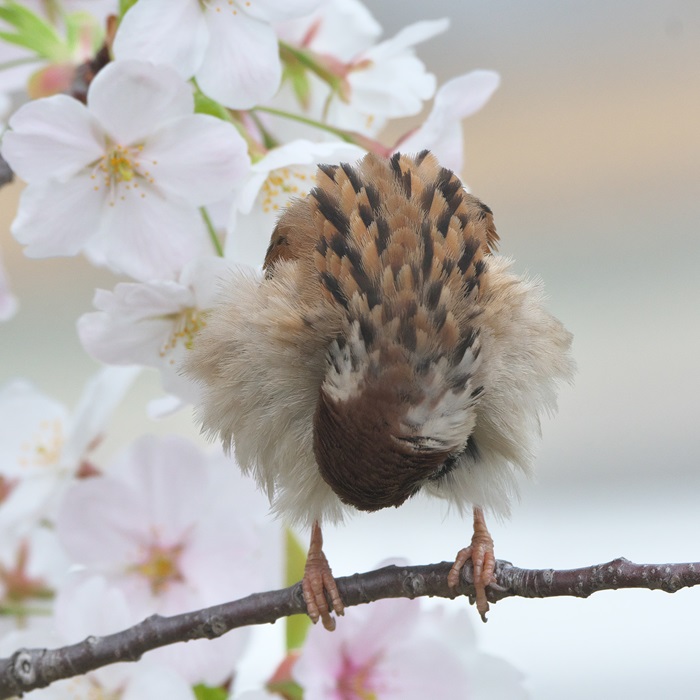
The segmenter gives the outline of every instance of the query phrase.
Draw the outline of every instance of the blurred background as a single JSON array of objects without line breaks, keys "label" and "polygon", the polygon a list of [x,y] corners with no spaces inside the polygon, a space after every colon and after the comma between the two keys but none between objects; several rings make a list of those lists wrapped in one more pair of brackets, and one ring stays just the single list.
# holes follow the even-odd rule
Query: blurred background
[{"label": "blurred background", "polygon": [[[700,561],[700,85],[700,4],[695,0],[620,0],[588,3],[559,0],[434,0],[430,3],[371,0],[366,3],[390,36],[413,20],[450,16],[450,32],[418,50],[441,81],[474,68],[496,69],[503,84],[483,111],[465,122],[466,160],[464,175],[472,190],[494,210],[503,254],[516,258],[516,270],[543,277],[551,301],[549,307],[575,335],[574,352],[579,367],[575,386],[562,389],[558,417],[545,421],[535,483],[523,484],[522,499],[507,522],[490,522],[498,556],[526,568],[569,568],[604,562],[621,555],[638,562]],[[700,679],[698,632],[700,587],[671,595],[647,591],[600,592],[589,599],[505,600],[493,608],[487,626],[473,617],[482,650],[507,658],[525,674],[533,699],[692,696]],[[79,259],[27,261],[8,232],[19,187],[0,189],[0,244],[21,312],[0,328],[0,384],[19,374],[72,407],[96,365],[84,354],[75,334],[75,318],[90,309],[94,287],[113,288],[114,278]],[[397,511],[362,516],[325,533],[326,551],[337,576],[370,569],[388,557],[403,557],[416,564],[450,559],[471,537],[470,522],[448,513],[441,504],[417,500]],[[154,424],[145,416],[145,401],[161,394],[157,374],[147,373],[129,395],[102,449],[105,456],[143,432],[177,433],[200,438],[188,412]],[[271,628],[260,632],[259,651],[275,633]]]}]

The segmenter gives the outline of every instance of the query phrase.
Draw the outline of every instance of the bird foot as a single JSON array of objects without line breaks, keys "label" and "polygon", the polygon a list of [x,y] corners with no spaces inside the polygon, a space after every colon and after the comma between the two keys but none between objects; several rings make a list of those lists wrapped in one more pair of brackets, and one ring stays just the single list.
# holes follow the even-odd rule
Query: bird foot
[{"label": "bird foot", "polygon": [[486,614],[489,610],[489,605],[486,593],[486,587],[495,583],[495,564],[494,543],[484,521],[483,514],[479,508],[474,510],[474,532],[470,546],[464,548],[459,551],[448,575],[447,581],[450,588],[455,588],[459,583],[461,571],[467,561],[471,560],[473,568],[473,583],[475,590],[475,598],[469,602],[474,602],[483,622],[487,622]]},{"label": "bird foot", "polygon": [[322,538],[320,526],[315,522],[312,529],[311,542],[307,558],[302,585],[303,596],[307,607],[307,614],[315,625],[320,618],[325,629],[332,631],[336,628],[336,622],[330,613],[330,608],[326,595],[330,597],[332,609],[339,616],[344,615],[344,605],[341,598],[334,578],[326,557],[322,550]]}]

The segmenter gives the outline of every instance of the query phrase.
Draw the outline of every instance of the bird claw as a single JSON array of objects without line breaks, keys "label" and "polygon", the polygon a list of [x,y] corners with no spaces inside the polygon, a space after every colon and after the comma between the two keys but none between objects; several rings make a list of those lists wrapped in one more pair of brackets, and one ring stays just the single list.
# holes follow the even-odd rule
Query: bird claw
[{"label": "bird claw", "polygon": [[475,590],[475,595],[470,597],[470,603],[475,604],[483,622],[487,622],[486,613],[490,610],[486,592],[486,587],[495,583],[495,564],[494,543],[486,527],[481,514],[477,515],[475,510],[475,525],[471,545],[459,551],[448,575],[447,581],[449,588],[455,588],[459,583],[461,571],[468,560],[472,560],[473,570],[473,583]]},{"label": "bird claw", "polygon": [[[335,579],[326,557],[322,550],[322,541],[320,527],[315,523],[312,532],[312,537],[302,582],[302,590],[307,609],[307,613],[314,624],[321,620],[324,628],[330,631],[334,630],[336,626],[336,620],[330,615],[331,607],[338,616],[344,616],[344,605],[340,596]],[[331,606],[328,603],[327,594],[330,598]]]}]

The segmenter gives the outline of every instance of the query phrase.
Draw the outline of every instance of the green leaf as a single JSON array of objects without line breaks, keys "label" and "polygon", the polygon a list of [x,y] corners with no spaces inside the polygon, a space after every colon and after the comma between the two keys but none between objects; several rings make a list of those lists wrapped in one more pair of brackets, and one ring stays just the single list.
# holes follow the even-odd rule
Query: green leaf
[{"label": "green leaf", "polygon": [[92,51],[97,52],[103,43],[104,37],[104,32],[102,28],[95,18],[89,13],[83,11],[79,11],[70,14],[64,17],[64,21],[66,26],[66,43],[71,53],[75,53],[79,45],[84,39],[86,35],[90,37]]},{"label": "green leaf", "polygon": [[197,700],[227,700],[229,693],[224,689],[220,687],[212,687],[201,684],[197,684],[193,689],[194,694]]},{"label": "green leaf", "polygon": [[26,48],[52,62],[62,62],[68,60],[70,56],[67,47],[51,25],[27,8],[12,0],[7,0],[0,8],[0,19],[15,29],[16,33],[4,32],[0,33],[0,37],[6,41]]},{"label": "green leaf", "polygon": [[195,113],[206,114],[216,117],[225,121],[231,121],[231,115],[225,107],[202,93],[197,89],[194,96],[195,102]]},{"label": "green leaf", "polygon": [[119,18],[121,19],[132,6],[136,4],[137,0],[119,0]]},{"label": "green leaf", "polygon": [[276,683],[268,683],[266,687],[268,691],[281,695],[286,700],[303,700],[303,689],[296,682],[289,680],[291,681],[284,681]]},{"label": "green leaf", "polygon": [[285,65],[284,79],[289,81],[294,92],[301,106],[305,109],[309,106],[311,88],[308,74],[304,67],[298,64],[290,64]]},{"label": "green leaf", "polygon": [[[287,528],[285,546],[286,558],[285,585],[291,586],[303,578],[306,559],[306,552],[296,536],[291,530]],[[297,649],[302,647],[311,623],[310,618],[304,614],[290,616],[286,618],[286,644],[287,650]]]}]

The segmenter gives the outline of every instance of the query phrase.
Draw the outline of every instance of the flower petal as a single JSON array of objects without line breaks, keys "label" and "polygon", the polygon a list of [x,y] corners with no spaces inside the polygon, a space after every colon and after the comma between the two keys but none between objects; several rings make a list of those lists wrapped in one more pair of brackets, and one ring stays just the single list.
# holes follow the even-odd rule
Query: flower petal
[{"label": "flower petal", "polygon": [[174,70],[166,66],[158,66],[145,62],[125,60],[112,62],[100,71],[89,87],[87,99],[88,109],[115,141],[122,145],[130,145],[138,143],[168,120],[192,114],[194,109],[194,100],[191,88]]},{"label": "flower petal", "polygon": [[97,124],[83,104],[63,94],[28,102],[14,113],[8,123],[12,130],[3,135],[2,146],[2,155],[16,173],[28,183],[38,183],[53,178],[64,179],[73,175],[101,156],[104,151],[103,138]]},{"label": "flower petal", "polygon": [[12,233],[19,242],[26,245],[25,254],[30,257],[72,256],[78,253],[83,247],[87,239],[97,230],[101,214],[104,195],[94,190],[94,183],[89,173],[84,172],[63,183],[58,182],[31,184],[22,191],[17,215],[11,227]]},{"label": "flower petal", "polygon": [[159,130],[148,139],[141,153],[141,157],[145,162],[152,161],[158,163],[152,169],[157,186],[197,206],[222,199],[231,193],[234,187],[248,172],[250,162],[245,141],[231,124],[208,115],[197,114],[177,120]]},{"label": "flower petal", "polygon": [[193,75],[201,63],[208,41],[208,33],[203,10],[199,3],[188,0],[150,0],[146,2],[138,2],[126,13],[121,22],[114,41],[113,49],[116,60],[141,60],[172,67],[182,78],[187,79]]},{"label": "flower petal", "polygon": [[68,430],[68,436],[64,450],[64,459],[70,462],[78,463],[101,437],[115,409],[131,386],[140,371],[139,367],[106,367],[101,370],[86,384],[79,402],[72,416]]},{"label": "flower petal", "polygon": [[412,134],[400,143],[400,148],[404,151],[419,151],[426,148],[432,151],[443,165],[458,173],[462,170],[463,146],[461,120],[480,110],[491,97],[500,84],[500,77],[495,71],[477,70],[447,81],[437,92],[432,110],[424,123]]},{"label": "flower petal", "polygon": [[291,2],[288,0],[256,0],[256,3],[247,3],[245,7],[245,12],[256,18],[269,22],[286,20],[298,17],[302,17],[314,11],[324,4],[324,0],[295,0]]},{"label": "flower petal", "polygon": [[146,505],[148,532],[156,535],[163,546],[175,545],[184,541],[184,535],[201,517],[207,486],[206,456],[193,444],[182,438],[171,436],[163,438],[147,435],[138,439],[110,465],[110,472],[129,483],[130,487],[138,492]]},{"label": "flower petal", "polygon": [[115,202],[114,206],[105,207],[98,234],[86,244],[85,252],[95,263],[106,265],[118,272],[122,272],[140,280],[166,279],[174,277],[184,264],[201,253],[207,244],[205,228],[199,211],[191,205],[177,201],[166,200],[156,191],[145,192],[143,197],[129,196]]},{"label": "flower petal", "polygon": [[228,107],[236,109],[249,109],[273,96],[279,87],[281,76],[281,68],[277,37],[270,25],[239,12],[235,14],[230,9],[224,12],[207,12],[206,16],[210,34],[210,42],[202,63],[196,74],[197,83],[204,93]]},{"label": "flower petal", "polygon": [[147,541],[150,521],[142,494],[119,480],[105,475],[76,481],[65,494],[56,521],[56,530],[61,543],[75,563],[86,565],[109,571],[122,570],[138,562],[140,554],[140,542]]},{"label": "flower petal", "polygon": [[194,301],[191,292],[172,281],[163,280],[148,284],[119,283],[113,292],[97,290],[94,302],[99,311],[85,314],[78,319],[78,333],[82,344],[88,354],[102,362],[121,365],[134,363],[158,367],[162,360],[160,352],[173,332],[172,316],[179,313],[184,307],[193,305]]}]

